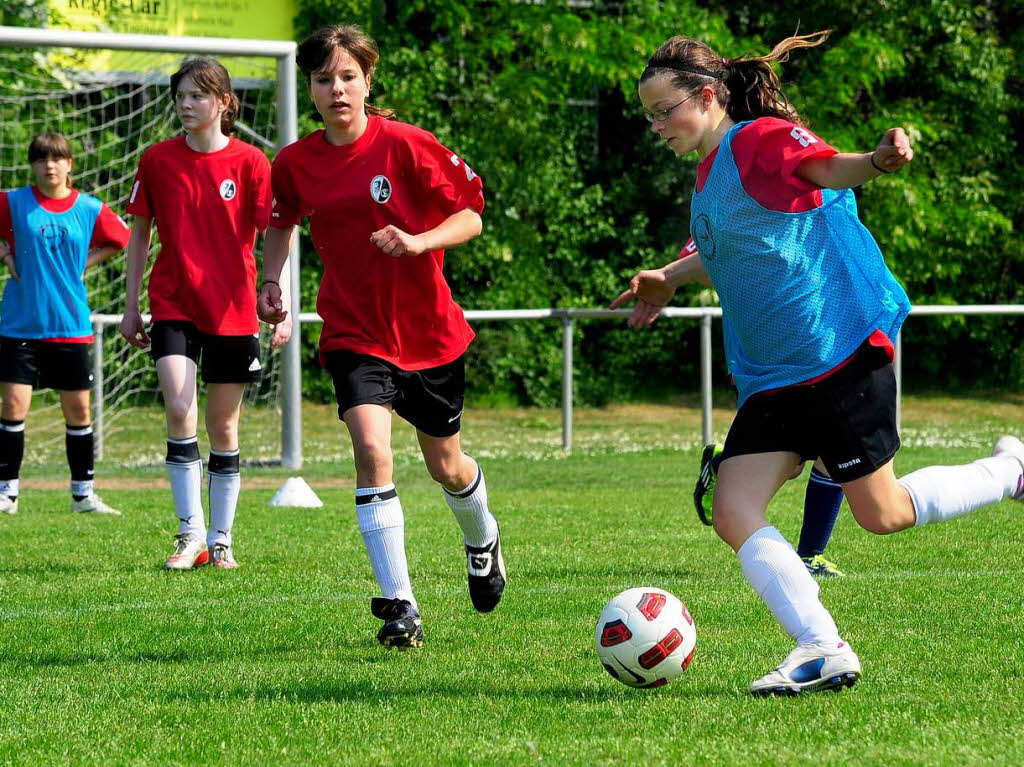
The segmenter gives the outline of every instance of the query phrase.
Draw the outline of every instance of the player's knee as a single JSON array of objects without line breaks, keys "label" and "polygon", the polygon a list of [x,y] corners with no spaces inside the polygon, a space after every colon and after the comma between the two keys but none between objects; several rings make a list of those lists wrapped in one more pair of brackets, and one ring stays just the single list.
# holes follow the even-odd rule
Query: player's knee
[{"label": "player's knee", "polygon": [[165,408],[168,421],[176,427],[181,427],[187,424],[193,411],[193,403],[191,399],[177,398],[172,398],[165,401]]},{"label": "player's knee", "polygon": [[727,503],[719,502],[717,497],[714,504],[712,521],[715,532],[721,539],[731,545],[737,533],[736,516],[731,506]]},{"label": "player's knee", "polygon": [[435,458],[427,461],[427,468],[433,480],[447,487],[459,487],[461,484],[461,476],[462,458],[460,454],[455,456],[445,456],[441,458]]},{"label": "player's knee", "polygon": [[390,472],[393,464],[393,455],[390,447],[387,443],[370,440],[354,445],[354,458],[358,469],[363,472],[373,474],[384,471]]},{"label": "player's knee", "polygon": [[851,501],[851,510],[858,524],[865,530],[876,535],[887,535],[898,532],[906,527],[900,516],[884,505],[874,501],[861,501],[856,503]]},{"label": "player's knee", "polygon": [[237,443],[238,422],[233,413],[221,415],[207,410],[206,427],[211,443],[218,445],[233,445]]}]

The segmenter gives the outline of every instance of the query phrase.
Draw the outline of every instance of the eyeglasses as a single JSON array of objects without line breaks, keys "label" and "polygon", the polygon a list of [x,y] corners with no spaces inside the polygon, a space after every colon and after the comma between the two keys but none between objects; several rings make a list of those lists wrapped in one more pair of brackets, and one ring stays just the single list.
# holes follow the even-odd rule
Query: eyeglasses
[{"label": "eyeglasses", "polygon": [[653,113],[644,110],[643,115],[649,123],[659,122],[664,123],[669,117],[672,112],[681,105],[698,94],[694,93],[674,105],[665,109]]}]

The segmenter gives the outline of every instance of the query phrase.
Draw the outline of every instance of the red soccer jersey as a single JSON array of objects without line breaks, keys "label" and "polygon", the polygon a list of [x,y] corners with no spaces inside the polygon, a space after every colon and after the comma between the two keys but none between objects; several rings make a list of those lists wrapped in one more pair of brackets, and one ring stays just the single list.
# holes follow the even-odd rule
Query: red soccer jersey
[{"label": "red soccer jersey", "polygon": [[270,225],[287,229],[309,215],[312,240],[325,268],[316,307],[324,322],[320,342],[322,352],[341,349],[371,355],[407,370],[419,370],[449,363],[464,353],[474,335],[442,275],[444,251],[426,252],[416,257],[388,255],[370,242],[370,234],[390,224],[414,236],[434,228],[451,215],[467,208],[481,212],[484,206],[482,183],[469,167],[431,134],[412,125],[371,116],[364,134],[353,143],[338,147],[327,142],[322,129],[283,149],[273,163],[274,208]]},{"label": "red soccer jersey", "polygon": [[[104,203],[95,224],[90,241],[90,249],[97,248],[113,247],[122,251],[127,245],[130,237],[130,230],[123,220]],[[78,198],[78,190],[73,190],[67,197],[60,199],[47,197],[33,185],[33,193],[38,203],[46,210],[53,213],[64,213],[73,207]],[[0,239],[5,240],[15,256],[17,252],[7,192],[0,192]],[[80,337],[39,339],[47,342],[64,343],[90,343],[94,340],[93,335]]]},{"label": "red soccer jersey", "polygon": [[259,149],[232,137],[224,149],[204,154],[189,147],[183,135],[151,146],[142,156],[127,208],[127,213],[155,219],[161,247],[149,280],[150,311],[155,320],[184,320],[193,322],[201,332],[218,335],[243,335],[258,332],[259,327],[256,315],[256,265],[253,251],[256,233],[267,228],[271,203],[269,162]]}]

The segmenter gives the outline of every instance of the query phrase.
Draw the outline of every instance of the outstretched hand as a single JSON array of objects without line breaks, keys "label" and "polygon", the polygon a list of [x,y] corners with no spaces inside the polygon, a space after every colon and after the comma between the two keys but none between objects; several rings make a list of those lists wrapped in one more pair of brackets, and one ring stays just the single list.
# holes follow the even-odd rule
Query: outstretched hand
[{"label": "outstretched hand", "polygon": [[903,128],[896,127],[886,131],[872,156],[873,163],[887,173],[893,173],[912,161],[914,154],[909,139]]},{"label": "outstretched hand", "polygon": [[675,294],[675,288],[669,286],[663,270],[643,270],[633,277],[630,283],[630,287],[611,302],[610,309],[616,309],[634,299],[638,302],[626,323],[633,329],[640,329],[654,322],[662,310]]}]

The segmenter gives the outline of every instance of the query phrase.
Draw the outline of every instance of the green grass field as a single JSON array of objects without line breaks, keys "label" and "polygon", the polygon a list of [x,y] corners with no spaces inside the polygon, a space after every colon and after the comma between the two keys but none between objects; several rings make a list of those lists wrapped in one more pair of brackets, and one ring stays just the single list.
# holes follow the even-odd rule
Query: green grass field
[{"label": "green grass field", "polygon": [[[346,437],[327,409],[309,408],[305,475],[327,505],[322,509],[274,509],[265,504],[286,474],[277,469],[249,469],[236,526],[237,571],[161,572],[175,526],[162,468],[126,468],[133,456],[160,452],[159,430],[143,433],[153,444],[124,446],[98,473],[103,498],[126,511],[122,519],[70,515],[61,468],[32,467],[23,481],[21,514],[0,520],[0,762],[7,764],[615,764],[1010,765],[1024,763],[1024,617],[1024,507],[1011,502],[952,523],[880,539],[858,529],[848,513],[840,517],[830,554],[850,576],[821,584],[823,598],[864,663],[864,678],[851,690],[796,699],[751,699],[745,688],[788,653],[790,642],[746,584],[729,549],[698,523],[689,498],[696,465],[699,415],[691,409],[640,406],[577,413],[577,452],[561,457],[556,411],[479,411],[466,417],[466,445],[486,466],[492,507],[501,520],[510,579],[505,599],[492,615],[476,615],[468,601],[460,534],[438,490],[417,461],[409,428],[396,426],[397,480],[406,512],[407,546],[426,636],[423,649],[403,653],[378,647],[367,601],[376,591],[354,519]],[[698,653],[688,673],[667,688],[641,692],[620,685],[602,671],[593,649],[594,622],[607,598],[636,584],[665,587],[688,603],[698,626]],[[899,472],[936,462],[961,462],[983,454],[995,436],[1024,426],[1024,400],[908,399]],[[785,487],[773,506],[773,522],[795,541],[804,481]],[[715,414],[718,432],[729,423],[725,410]]]}]

